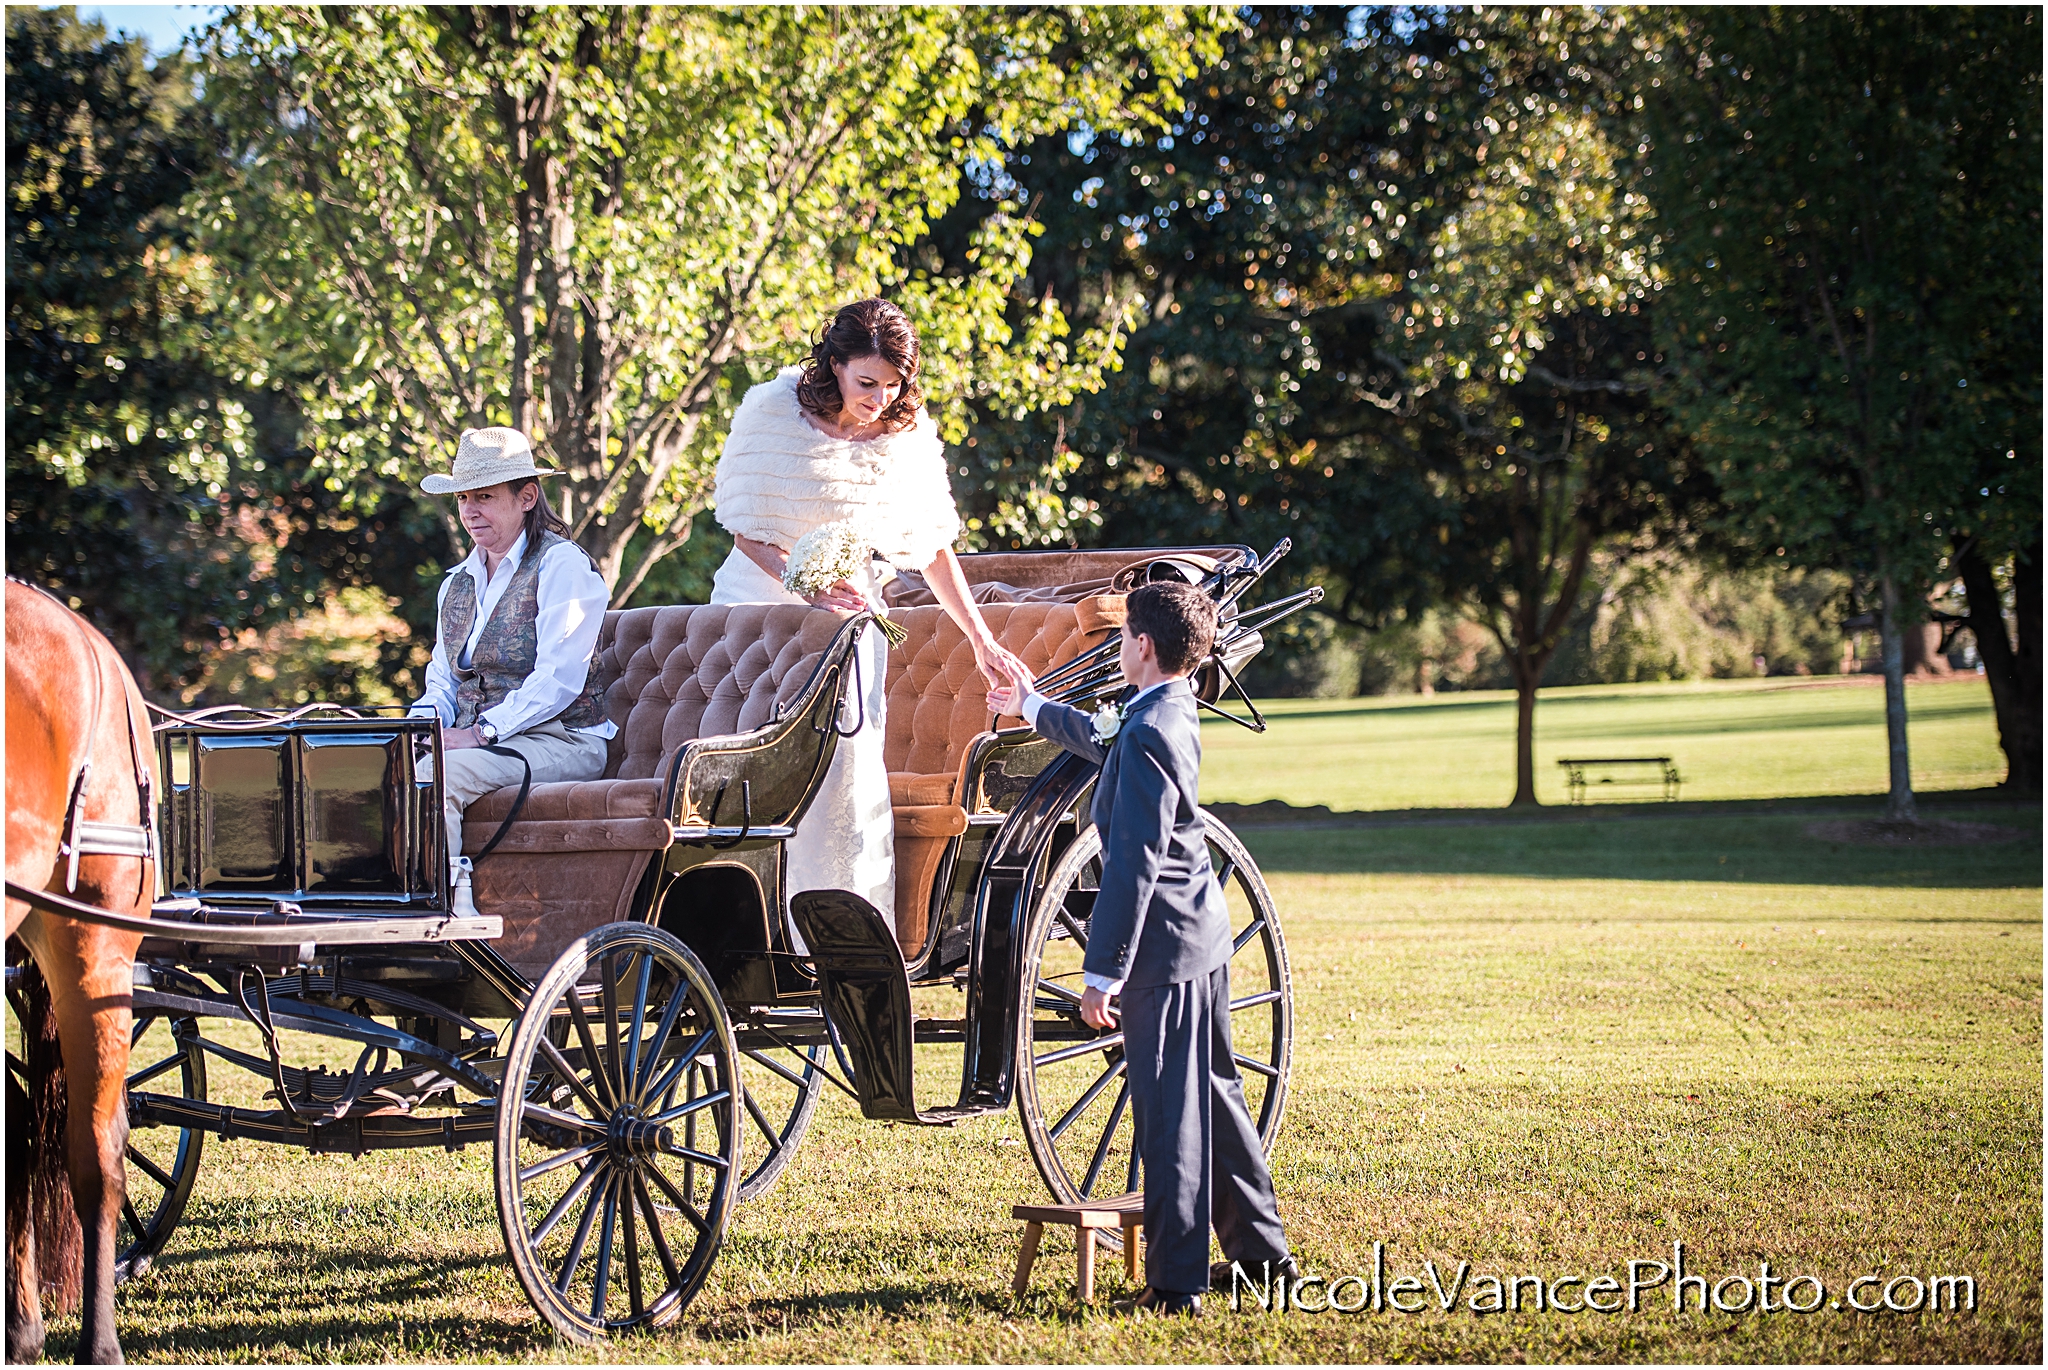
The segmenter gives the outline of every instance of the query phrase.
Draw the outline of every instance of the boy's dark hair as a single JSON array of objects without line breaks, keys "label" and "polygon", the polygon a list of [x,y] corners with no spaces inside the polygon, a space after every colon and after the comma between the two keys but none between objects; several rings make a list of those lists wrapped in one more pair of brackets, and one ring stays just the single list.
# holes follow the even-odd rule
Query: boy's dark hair
[{"label": "boy's dark hair", "polygon": [[1211,651],[1217,624],[1216,606],[1207,594],[1193,585],[1171,582],[1156,582],[1143,585],[1131,593],[1126,600],[1126,632],[1151,637],[1161,669],[1173,676],[1191,672]]}]

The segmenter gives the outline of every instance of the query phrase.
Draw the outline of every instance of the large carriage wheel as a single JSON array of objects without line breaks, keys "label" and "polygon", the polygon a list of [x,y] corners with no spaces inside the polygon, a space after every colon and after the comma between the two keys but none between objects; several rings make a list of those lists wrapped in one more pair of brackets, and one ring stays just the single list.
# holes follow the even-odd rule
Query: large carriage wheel
[{"label": "large carriage wheel", "polygon": [[[1034,987],[1028,1011],[1020,1017],[1018,1052],[1019,1106],[1023,1129],[1037,1167],[1058,1202],[1071,1203],[1137,1190],[1141,1186],[1140,1163],[1132,1145],[1132,1122],[1121,1031],[1099,1032],[1081,1020],[1082,962],[1101,869],[1101,838],[1091,826],[1084,828],[1049,874],[1028,931],[1025,983]],[[1232,1044],[1251,1115],[1269,1154],[1281,1125],[1291,1064],[1292,992],[1285,946],[1273,900],[1249,852],[1219,820],[1205,812],[1208,850],[1230,912],[1235,949],[1230,965]]]},{"label": "large carriage wheel", "polygon": [[515,1273],[535,1307],[561,1336],[585,1344],[628,1330],[662,1326],[674,1320],[705,1281],[723,1239],[738,1187],[739,1132],[734,1097],[739,1061],[720,997],[702,963],[675,937],[649,924],[607,925],[571,946],[542,977],[510,1039],[497,1121],[495,1172],[499,1217]]},{"label": "large carriage wheel", "polygon": [[[181,1219],[199,1172],[204,1134],[197,1129],[153,1126],[131,1128],[126,1147],[126,1199],[122,1209],[115,1274],[118,1284],[143,1274],[163,1249]],[[186,1034],[192,1020],[145,1014],[134,1019],[127,1089],[204,1101],[207,1095],[205,1055],[195,1036]]]},{"label": "large carriage wheel", "polygon": [[[772,1024],[768,1030],[744,1031],[740,1049],[746,1154],[751,1158],[756,1147],[762,1148],[761,1161],[746,1173],[738,1188],[737,1201],[744,1203],[759,1197],[772,1187],[796,1151],[810,1123],[825,1082],[822,1066],[828,1049],[825,1044],[783,1043],[779,1024]],[[801,1026],[822,1031],[821,1019]]]}]

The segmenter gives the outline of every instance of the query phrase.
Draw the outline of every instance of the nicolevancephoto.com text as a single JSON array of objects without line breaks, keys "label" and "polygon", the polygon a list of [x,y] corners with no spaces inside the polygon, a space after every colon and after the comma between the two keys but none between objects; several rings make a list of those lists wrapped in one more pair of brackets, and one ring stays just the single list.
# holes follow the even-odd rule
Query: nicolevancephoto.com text
[{"label": "nicolevancephoto.com text", "polygon": [[1432,1260],[1422,1261],[1418,1273],[1389,1273],[1385,1243],[1374,1242],[1371,1272],[1289,1278],[1263,1267],[1255,1272],[1233,1263],[1226,1297],[1232,1311],[1361,1314],[1463,1310],[1476,1315],[1504,1313],[1639,1313],[1656,1304],[1646,1296],[1665,1289],[1671,1312],[1770,1313],[1814,1314],[1824,1310],[1863,1313],[1976,1313],[1976,1278],[1966,1274],[1864,1273],[1834,1291],[1817,1274],[1773,1274],[1768,1260],[1759,1260],[1755,1273],[1705,1273],[1687,1269],[1683,1242],[1673,1242],[1670,1260],[1631,1259],[1620,1273],[1542,1275],[1474,1273],[1468,1261],[1444,1271]]}]

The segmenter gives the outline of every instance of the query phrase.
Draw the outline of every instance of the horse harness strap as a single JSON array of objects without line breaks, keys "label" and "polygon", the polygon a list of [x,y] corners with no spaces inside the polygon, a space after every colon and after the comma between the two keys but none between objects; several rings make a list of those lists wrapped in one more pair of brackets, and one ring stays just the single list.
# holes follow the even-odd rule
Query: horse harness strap
[{"label": "horse harness strap", "polygon": [[529,796],[532,780],[530,760],[522,753],[510,747],[496,744],[485,744],[481,749],[494,754],[511,757],[521,762],[524,771],[519,791],[510,809],[491,838],[471,861],[480,861],[498,847],[520,815]]},{"label": "horse harness strap", "polygon": [[[80,858],[87,855],[111,855],[153,860],[156,854],[153,828],[150,822],[153,810],[153,780],[123,691],[122,710],[127,727],[138,795],[138,811],[143,823],[131,825],[83,819],[80,812],[93,769],[90,754],[79,764],[71,788],[59,852],[66,860],[66,891],[76,891]],[[94,684],[88,739],[97,739],[103,702],[104,666],[98,648],[89,636],[83,640],[91,665]]]}]

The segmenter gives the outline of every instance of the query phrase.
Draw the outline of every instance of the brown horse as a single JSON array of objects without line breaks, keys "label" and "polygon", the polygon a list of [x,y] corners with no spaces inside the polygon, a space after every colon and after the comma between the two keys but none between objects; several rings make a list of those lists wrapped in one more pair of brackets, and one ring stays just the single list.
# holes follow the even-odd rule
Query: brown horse
[{"label": "brown horse", "polygon": [[[7,1356],[13,1364],[39,1359],[45,1341],[39,1283],[62,1289],[71,1282],[62,1251],[41,1251],[31,1194],[56,1171],[54,1115],[63,1109],[63,1155],[82,1232],[83,1311],[77,1358],[82,1363],[119,1363],[113,1304],[120,1215],[126,1199],[126,1076],[130,1053],[132,976],[139,935],[44,914],[8,898],[5,929],[34,959],[23,980],[45,982],[64,1068],[60,1082],[34,1069],[45,1023],[22,1022],[30,1069],[24,1094],[10,1081],[10,1104],[25,1105],[29,1117],[9,1128],[7,1224]],[[105,637],[45,593],[9,579],[5,591],[6,878],[27,889],[54,891],[114,912],[148,916],[155,891],[155,861],[139,854],[106,854],[105,828],[82,840],[80,824],[118,825],[131,833],[150,822],[146,796],[156,792],[155,766],[145,705],[131,675]],[[28,994],[29,1019],[40,1016]]]}]

